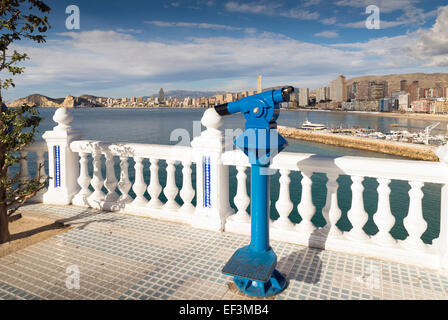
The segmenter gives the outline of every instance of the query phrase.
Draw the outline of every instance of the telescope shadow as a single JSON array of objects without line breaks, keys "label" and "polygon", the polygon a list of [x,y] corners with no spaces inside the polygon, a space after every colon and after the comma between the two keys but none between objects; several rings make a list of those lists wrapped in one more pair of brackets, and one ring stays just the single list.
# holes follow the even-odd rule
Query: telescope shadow
[{"label": "telescope shadow", "polygon": [[[278,266],[279,271],[286,276],[288,283],[292,280],[303,282],[310,284],[317,284],[321,278],[323,263],[320,257],[326,246],[326,243],[330,229],[328,225],[314,229],[308,240],[308,246],[298,251],[293,252],[286,256],[280,259]],[[315,173],[319,172],[315,168],[324,166],[328,179],[328,174],[337,176],[347,174],[337,166],[335,161],[338,157],[310,155],[311,156],[296,163],[299,171],[306,171]],[[328,192],[328,187],[326,191]]]}]

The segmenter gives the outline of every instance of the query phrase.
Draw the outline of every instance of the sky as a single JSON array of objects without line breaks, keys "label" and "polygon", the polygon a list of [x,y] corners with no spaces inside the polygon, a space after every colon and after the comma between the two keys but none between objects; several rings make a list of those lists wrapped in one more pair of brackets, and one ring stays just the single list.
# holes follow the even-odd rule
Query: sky
[{"label": "sky", "polygon": [[[429,73],[448,71],[448,0],[310,0],[298,1],[280,0],[276,1],[258,0],[172,0],[168,1],[106,0],[45,0],[51,8],[49,19],[51,25],[45,45],[22,40],[9,48],[30,55],[30,60],[21,65],[26,67],[24,74],[13,78],[17,87],[2,93],[8,102],[37,92],[53,98],[85,94],[112,97],[146,96],[158,92],[162,86],[165,90],[232,91],[255,90],[257,74],[263,76],[263,87],[287,84],[311,89],[325,85],[342,73],[348,78],[356,76],[422,72]],[[71,4],[79,8],[79,29],[76,20]],[[0,78],[6,78],[6,74],[1,73]]]}]

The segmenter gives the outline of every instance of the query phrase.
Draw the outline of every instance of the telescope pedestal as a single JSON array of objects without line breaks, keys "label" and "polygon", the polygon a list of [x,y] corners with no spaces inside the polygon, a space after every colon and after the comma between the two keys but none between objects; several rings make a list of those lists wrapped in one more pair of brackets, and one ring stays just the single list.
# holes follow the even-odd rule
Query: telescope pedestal
[{"label": "telescope pedestal", "polygon": [[238,249],[227,263],[222,270],[223,273],[234,276],[234,281],[239,290],[247,294],[257,296],[271,296],[280,293],[286,286],[286,279],[275,268],[277,264],[277,257],[269,244],[269,184],[268,165],[259,165],[253,164],[251,172],[251,242],[249,246]]}]

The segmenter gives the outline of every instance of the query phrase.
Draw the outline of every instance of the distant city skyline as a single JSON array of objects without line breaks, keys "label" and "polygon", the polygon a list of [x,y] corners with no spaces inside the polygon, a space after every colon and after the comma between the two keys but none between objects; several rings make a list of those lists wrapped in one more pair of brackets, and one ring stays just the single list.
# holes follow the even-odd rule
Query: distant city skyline
[{"label": "distant city skyline", "polygon": [[[316,88],[325,86],[342,73],[348,78],[365,75],[423,72],[427,73],[448,72],[448,50],[446,46],[448,39],[448,8],[445,1],[423,0],[376,1],[352,0],[327,1],[323,0],[291,1],[285,0],[273,3],[264,0],[243,2],[204,0],[154,1],[76,1],[80,11],[80,29],[70,30],[66,29],[67,9],[72,1],[46,1],[52,9],[50,16],[51,29],[46,44],[32,44],[26,41],[17,43],[13,49],[29,53],[31,60],[25,64],[25,74],[14,79],[18,87],[3,93],[8,102],[36,92],[51,97],[87,94],[114,97],[144,96],[158,92],[162,86],[164,90],[221,91],[257,90],[256,76],[262,74],[264,88],[288,83],[299,88]],[[365,23],[369,15],[365,13],[368,5],[376,5],[380,9],[381,29],[367,29]]]}]

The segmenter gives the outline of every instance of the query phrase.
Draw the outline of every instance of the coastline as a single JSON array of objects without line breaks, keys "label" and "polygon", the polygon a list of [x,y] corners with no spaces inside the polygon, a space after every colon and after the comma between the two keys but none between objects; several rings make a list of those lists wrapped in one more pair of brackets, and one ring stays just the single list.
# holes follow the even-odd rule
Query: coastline
[{"label": "coastline", "polygon": [[[416,113],[400,113],[380,112],[358,111],[325,110],[313,109],[284,108],[286,109],[280,109],[283,111],[306,112],[320,112],[340,114],[351,115],[361,115],[383,117],[408,119],[429,120],[437,121],[448,122],[448,114],[438,114]],[[182,107],[166,107],[168,106],[160,107],[108,107],[74,107],[69,109],[94,109],[98,108],[105,109],[208,109],[203,107],[190,107],[186,108]],[[55,109],[60,107],[42,106],[37,107],[40,108],[51,108]]]},{"label": "coastline", "polygon": [[285,137],[289,138],[314,142],[348,148],[370,151],[400,156],[415,160],[438,162],[440,160],[435,153],[437,147],[433,146],[420,145],[391,141],[372,139],[361,137],[351,136],[347,136],[324,132],[317,132],[299,129],[291,127],[282,126],[278,126],[278,132]]},{"label": "coastline", "polygon": [[351,111],[329,110],[307,109],[281,109],[284,110],[300,112],[324,112],[350,115],[351,114],[359,115],[374,116],[396,118],[412,119],[425,120],[430,120],[448,122],[448,114],[438,114],[416,113],[402,113],[380,112],[358,111]]}]

